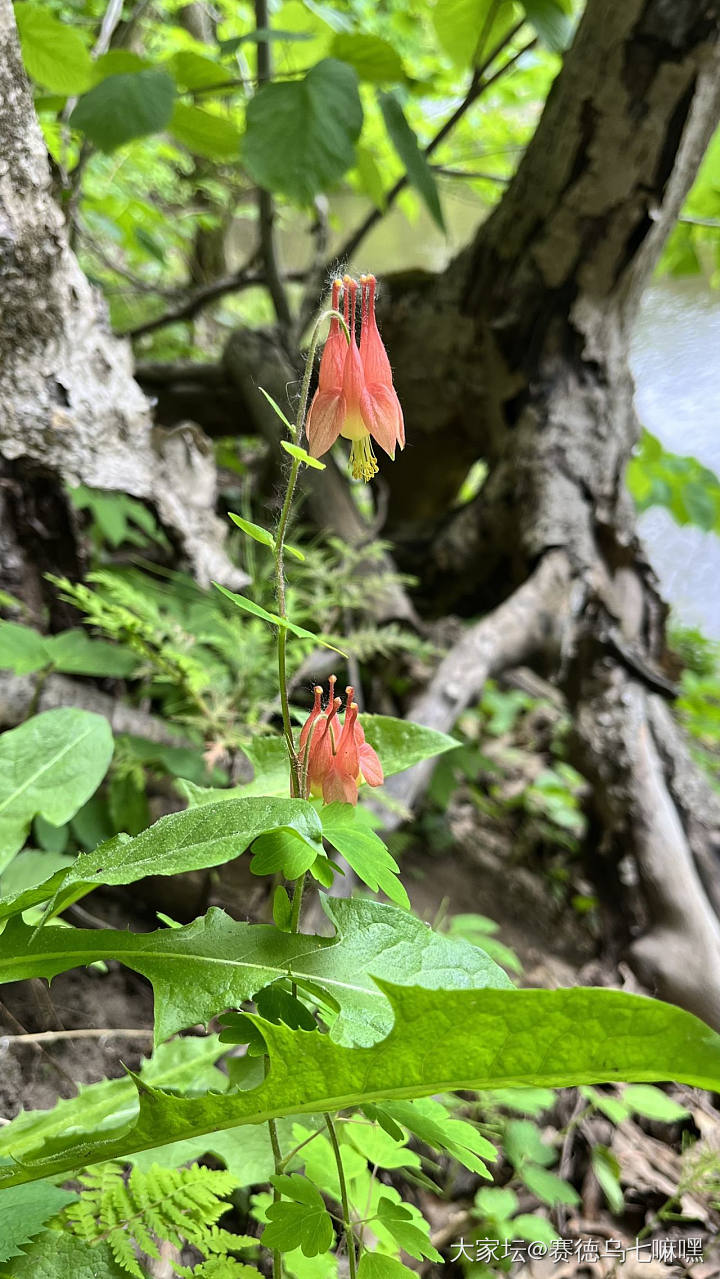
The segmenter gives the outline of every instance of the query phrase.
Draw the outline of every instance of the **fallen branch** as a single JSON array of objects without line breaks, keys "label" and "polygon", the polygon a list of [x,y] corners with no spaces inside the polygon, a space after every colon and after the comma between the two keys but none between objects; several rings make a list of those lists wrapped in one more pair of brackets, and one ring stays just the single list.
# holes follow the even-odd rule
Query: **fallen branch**
[{"label": "fallen branch", "polygon": [[8,729],[24,722],[30,714],[67,706],[92,711],[107,719],[115,735],[123,733],[143,738],[161,745],[187,747],[193,744],[175,733],[167,722],[146,712],[127,706],[121,700],[99,690],[91,683],[86,683],[58,674],[52,674],[45,678],[38,693],[37,676],[11,674],[5,671],[0,677],[0,729]]}]

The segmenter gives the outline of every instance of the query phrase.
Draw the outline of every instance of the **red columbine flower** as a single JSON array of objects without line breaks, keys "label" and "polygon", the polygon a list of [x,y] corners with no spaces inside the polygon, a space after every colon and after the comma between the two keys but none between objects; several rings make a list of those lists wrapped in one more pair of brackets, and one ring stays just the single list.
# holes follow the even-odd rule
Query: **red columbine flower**
[{"label": "red columbine flower", "polygon": [[366,782],[373,787],[383,783],[383,771],[378,756],[365,740],[364,732],[358,721],[358,706],[353,700],[354,688],[348,687],[344,722],[341,732],[338,724],[337,715],[342,699],[333,696],[335,680],[333,675],[330,679],[330,692],[326,708],[322,708],[322,688],[316,685],[314,706],[301,732],[299,747],[300,758],[304,763],[309,793],[322,796],[325,803],[339,802],[357,804],[359,783]]},{"label": "red columbine flower", "polygon": [[[344,316],[350,332],[349,344],[340,330],[337,320],[333,318],[320,366],[318,387],[308,415],[307,430],[309,449],[312,456],[319,457],[330,448],[339,435],[351,441],[351,464],[353,477],[369,481],[379,470],[371,444],[371,435],[393,460],[397,443],[404,447],[404,427],[402,413],[392,382],[391,370],[377,327],[374,311],[374,277],[362,277],[362,330],[359,350],[356,341],[356,307],[357,283],[347,275],[342,282],[344,293]],[[333,308],[337,310],[341,281],[333,283]]]}]

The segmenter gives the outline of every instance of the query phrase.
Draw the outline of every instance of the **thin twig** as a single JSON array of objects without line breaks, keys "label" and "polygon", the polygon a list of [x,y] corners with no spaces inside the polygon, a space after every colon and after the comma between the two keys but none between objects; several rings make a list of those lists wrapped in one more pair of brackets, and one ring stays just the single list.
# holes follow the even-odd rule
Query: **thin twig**
[{"label": "thin twig", "polygon": [[[260,247],[267,285],[282,333],[287,335],[292,325],[292,317],[287,297],[278,266],[274,232],[275,209],[272,193],[259,187],[258,195]],[[257,48],[257,68],[258,84],[260,88],[272,80],[272,68],[271,45],[269,39],[259,41]],[[255,14],[257,30],[267,30],[270,24],[268,0],[255,0]]]},{"label": "thin twig", "polygon": [[33,1033],[26,1033],[9,1036],[0,1036],[3,1041],[8,1044],[36,1044],[61,1040],[72,1039],[114,1037],[152,1037],[153,1032],[152,1028],[83,1028],[81,1029],[56,1030]]}]

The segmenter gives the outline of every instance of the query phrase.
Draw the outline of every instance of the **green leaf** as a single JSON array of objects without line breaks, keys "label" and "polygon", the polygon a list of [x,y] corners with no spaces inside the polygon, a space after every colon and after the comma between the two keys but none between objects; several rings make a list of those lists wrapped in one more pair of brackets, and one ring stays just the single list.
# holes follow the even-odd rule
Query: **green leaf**
[{"label": "green leaf", "polygon": [[300,81],[277,82],[262,86],[247,107],[247,125],[243,153],[244,162],[252,178],[265,189],[284,195],[300,204],[309,204],[316,194],[336,184],[354,162],[354,144],[361,131],[363,115],[355,71],[344,62],[330,58],[319,61]]},{"label": "green leaf", "polygon": [[172,136],[194,154],[218,160],[239,158],[241,135],[231,120],[189,104],[176,101],[168,128]]},{"label": "green leaf", "polygon": [[274,875],[280,872],[286,879],[293,880],[298,878],[311,868],[318,855],[317,847],[305,841],[296,833],[290,830],[278,830],[261,835],[253,843],[250,871],[257,876]]},{"label": "green leaf", "polygon": [[599,1092],[595,1089],[585,1087],[580,1090],[583,1096],[601,1111],[615,1125],[619,1124],[629,1117],[631,1113],[629,1106],[625,1105],[622,1099]]},{"label": "green leaf", "polygon": [[294,829],[301,837],[321,850],[321,828],[317,814],[309,802],[297,799],[282,800],[270,798],[252,797],[221,804],[203,806],[165,816],[133,839],[115,837],[92,852],[79,855],[62,886],[67,889],[73,884],[127,884],[149,875],[168,875],[220,865],[238,856],[262,833],[280,828]]},{"label": "green leaf", "polygon": [[508,32],[516,20],[516,12],[513,0],[436,0],[431,17],[440,45],[458,67],[468,67],[481,64]]},{"label": "green leaf", "polygon": [[591,1160],[593,1171],[605,1195],[609,1207],[614,1214],[619,1215],[624,1211],[625,1203],[620,1178],[620,1167],[617,1159],[607,1147],[600,1145],[593,1145],[591,1152]]},{"label": "green leaf", "polygon": [[276,926],[283,932],[290,932],[292,909],[290,899],[286,889],[282,885],[278,885],[274,892],[273,901],[273,919]]},{"label": "green leaf", "polygon": [[281,629],[286,629],[299,638],[309,639],[318,644],[342,655],[347,656],[344,652],[328,642],[320,636],[301,627],[284,618],[269,612],[246,597],[235,593],[215,581],[213,585],[239,608]]},{"label": "green leaf", "polygon": [[[258,389],[272,408],[275,413],[288,429],[292,435],[295,431],[295,427],[291,424],[283,411],[271,395],[262,387],[258,387]],[[303,450],[298,451],[303,452]]]},{"label": "green leaf", "polygon": [[[52,1109],[23,1111],[9,1123],[0,1127],[0,1161],[7,1161],[11,1154],[18,1160],[40,1143],[51,1143],[69,1133],[83,1133],[88,1137],[128,1122],[138,1113],[138,1092],[132,1077],[126,1076],[79,1087],[78,1096],[57,1102]],[[214,1066],[224,1050],[216,1034],[205,1038],[188,1037],[160,1046],[152,1056],[143,1062],[138,1078],[157,1087],[187,1092],[212,1089],[219,1092],[227,1089],[229,1078]],[[147,1162],[167,1163],[153,1151]],[[213,1148],[209,1144],[200,1154]]]},{"label": "green leaf", "polygon": [[54,93],[65,95],[81,93],[93,82],[93,63],[80,35],[66,23],[59,21],[50,10],[26,1],[13,7],[19,33],[24,64],[30,77]]},{"label": "green leaf", "polygon": [[391,1120],[401,1124],[428,1146],[444,1150],[466,1167],[484,1177],[490,1176],[483,1160],[494,1162],[497,1157],[497,1150],[470,1122],[451,1117],[446,1107],[437,1099],[425,1098],[414,1101],[396,1101],[386,1103],[381,1109]]},{"label": "green leaf", "polygon": [[13,1261],[12,1270],[6,1272],[7,1279],[70,1279],[128,1279],[127,1272],[115,1261],[109,1243],[88,1243],[66,1229],[61,1230],[49,1229],[41,1234],[18,1260]]},{"label": "green leaf", "polygon": [[264,545],[272,550],[275,550],[275,540],[272,533],[260,526],[232,512],[228,512],[229,518],[244,532],[255,541]]},{"label": "green leaf", "polygon": [[260,1239],[265,1246],[287,1252],[300,1246],[305,1257],[314,1257],[329,1250],[335,1238],[333,1224],[319,1191],[306,1177],[297,1175],[274,1175],[270,1180],[285,1198],[269,1206],[266,1213],[269,1222]]},{"label": "green leaf", "polygon": [[97,83],[108,76],[123,73],[132,73],[143,70],[152,69],[152,63],[138,54],[126,49],[112,49],[102,55],[93,63],[94,83]]},{"label": "green leaf", "polygon": [[410,905],[406,890],[398,878],[399,867],[383,842],[366,822],[361,811],[348,804],[334,803],[320,810],[324,837],[345,859],[361,880],[374,891],[381,890],[394,902],[408,909]]},{"label": "green leaf", "polygon": [[417,1272],[410,1269],[395,1259],[378,1252],[372,1252],[367,1250],[363,1251],[357,1271],[358,1279],[413,1279]]},{"label": "green leaf", "polygon": [[649,998],[601,988],[435,991],[383,983],[382,988],[394,1011],[394,1026],[384,1041],[362,1051],[337,1045],[329,1036],[289,1030],[254,1018],[268,1046],[269,1072],[259,1087],[245,1093],[179,1098],[141,1084],[139,1117],[130,1128],[101,1140],[67,1140],[54,1149],[37,1151],[21,1165],[0,1169],[0,1187],[63,1174],[99,1161],[120,1158],[152,1146],[243,1124],[263,1123],[270,1117],[331,1111],[368,1102],[425,1096],[444,1091],[517,1086],[565,1086],[624,1080],[643,1082],[667,1078],[716,1091],[720,1090],[720,1037],[690,1013]]},{"label": "green leaf", "polygon": [[29,849],[18,854],[5,870],[0,878],[0,892],[5,896],[19,895],[43,883],[58,871],[72,864],[74,857],[61,852],[52,852]]},{"label": "green leaf", "polygon": [[569,44],[573,30],[572,12],[569,4],[562,0],[521,0],[527,19],[534,28],[543,43],[550,49],[556,52],[562,52]]},{"label": "green leaf", "polygon": [[518,1203],[517,1195],[510,1187],[490,1187],[480,1189],[476,1194],[474,1202],[477,1209],[485,1216],[497,1222],[506,1221],[517,1211]]},{"label": "green leaf", "polygon": [[331,57],[351,65],[357,73],[360,80],[373,83],[395,83],[404,79],[406,74],[402,59],[396,49],[387,41],[375,35],[352,32],[338,32],[333,39],[330,49]]},{"label": "green leaf", "polygon": [[132,653],[106,641],[91,639],[86,632],[78,629],[71,629],[54,636],[42,636],[31,627],[8,621],[0,621],[0,667],[13,670],[17,674],[23,674],[50,667],[64,673],[117,677],[129,676],[138,666],[138,658]]},{"label": "green leaf", "polygon": [[413,1222],[410,1210],[403,1203],[399,1204],[384,1196],[380,1198],[377,1211],[380,1222],[388,1230],[399,1247],[409,1255],[418,1260],[425,1258],[442,1263],[442,1257],[430,1242],[428,1236],[429,1224],[425,1233]]},{"label": "green leaf", "polygon": [[333,1040],[369,1045],[386,1034],[391,1023],[389,1007],[375,976],[431,988],[505,986],[509,980],[479,951],[465,943],[453,943],[403,911],[372,902],[323,899],[323,906],[337,930],[333,939],[279,932],[268,926],[236,922],[216,908],[186,927],[137,934],[121,931],[46,927],[38,931],[15,917],[0,936],[0,981],[20,980],[33,976],[50,977],[74,967],[113,957],[144,976],[152,983],[156,997],[156,1041],[241,1003],[275,981],[287,977],[325,994],[340,1011],[330,1030]]},{"label": "green leaf", "polygon": [[158,132],[167,126],[172,116],[175,97],[175,86],[171,77],[162,70],[147,70],[138,72],[109,76],[81,97],[70,117],[70,124],[81,131],[101,151],[110,152],[135,138]]},{"label": "green leaf", "polygon": [[402,771],[424,760],[457,748],[459,744],[456,740],[436,730],[405,720],[387,716],[360,714],[359,719],[368,743],[375,749],[381,761],[386,777]]},{"label": "green leaf", "polygon": [[690,1112],[659,1089],[647,1084],[638,1084],[627,1087],[622,1093],[622,1104],[632,1112],[657,1121],[669,1123],[680,1121],[689,1118]]},{"label": "green leaf", "polygon": [[47,1221],[67,1204],[78,1198],[75,1193],[65,1191],[49,1183],[43,1181],[11,1188],[4,1193],[0,1218],[0,1262],[22,1255],[21,1247],[40,1231]]},{"label": "green leaf", "polygon": [[446,230],[437,187],[434,176],[423,153],[419,147],[417,138],[406,119],[401,106],[396,97],[390,93],[382,93],[379,102],[386,128],[392,144],[405,167],[409,183],[415,187],[425,204],[431,216],[441,230]]},{"label": "green leaf", "polygon": [[322,470],[326,469],[326,464],[308,454],[306,450],[301,447],[285,441],[280,441],[281,447],[291,456],[312,469]]},{"label": "green leaf", "polygon": [[167,66],[179,87],[190,90],[213,87],[219,84],[225,84],[231,78],[226,67],[191,50],[180,50],[168,60]]},{"label": "green leaf", "polygon": [[12,670],[19,675],[30,673],[44,668],[50,661],[45,638],[32,628],[15,622],[2,620],[0,624],[0,668]]},{"label": "green leaf", "polygon": [[572,1206],[580,1203],[580,1198],[577,1192],[569,1182],[547,1169],[531,1163],[527,1163],[522,1166],[520,1175],[526,1186],[543,1202],[552,1207],[558,1204]]},{"label": "green leaf", "polygon": [[39,814],[56,826],[66,823],[94,792],[106,772],[113,750],[112,734],[107,720],[95,713],[72,708],[59,708],[35,716],[0,737],[0,871],[4,868],[21,847],[34,817]]}]

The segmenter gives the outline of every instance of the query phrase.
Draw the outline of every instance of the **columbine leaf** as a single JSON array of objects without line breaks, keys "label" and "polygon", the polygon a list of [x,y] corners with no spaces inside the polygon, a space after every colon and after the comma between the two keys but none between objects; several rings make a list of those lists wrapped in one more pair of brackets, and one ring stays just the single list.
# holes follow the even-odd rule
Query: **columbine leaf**
[{"label": "columbine leaf", "polygon": [[492,1144],[469,1122],[451,1117],[446,1107],[436,1099],[425,1098],[414,1101],[399,1101],[389,1102],[381,1108],[382,1114],[394,1122],[401,1124],[425,1143],[437,1149],[445,1150],[466,1167],[484,1177],[490,1176],[482,1159],[494,1162],[497,1157],[497,1152]]},{"label": "columbine leaf", "polygon": [[297,1175],[278,1175],[271,1177],[271,1182],[285,1198],[269,1206],[266,1211],[268,1222],[260,1241],[268,1247],[285,1252],[291,1251],[300,1246],[305,1257],[313,1257],[326,1252],[330,1249],[335,1237],[332,1222],[321,1195],[315,1186],[305,1177]]},{"label": "columbine leaf", "polygon": [[232,512],[228,512],[229,518],[244,532],[255,541],[273,550],[275,549],[275,539],[270,531]]},{"label": "columbine leaf", "polygon": [[155,1145],[239,1125],[263,1123],[270,1117],[330,1111],[368,1102],[425,1096],[444,1091],[534,1085],[554,1087],[615,1081],[648,1081],[668,1078],[715,1091],[720,1090],[720,1037],[690,1013],[659,1001],[609,989],[435,991],[381,984],[394,1012],[394,1026],[385,1040],[363,1051],[338,1045],[328,1036],[291,1030],[255,1019],[268,1046],[269,1072],[260,1086],[244,1093],[178,1098],[141,1085],[139,1119],[128,1129],[101,1141],[67,1141],[54,1151],[40,1150],[17,1166],[0,1169],[0,1187],[60,1175],[99,1161],[120,1158]]},{"label": "columbine leaf", "polygon": [[104,776],[112,757],[113,745],[112,734],[107,720],[98,714],[73,708],[61,708],[38,714],[0,737],[0,871],[4,868],[21,847],[34,817],[38,814],[57,827],[68,821],[94,792]]},{"label": "columbine leaf", "polygon": [[398,877],[399,867],[383,842],[368,824],[365,813],[349,804],[334,803],[320,810],[324,837],[345,859],[361,880],[374,891],[381,890],[392,902],[409,909],[410,903],[405,889]]},{"label": "columbine leaf", "polygon": [[214,585],[239,608],[281,629],[286,629],[298,637],[311,640],[315,643],[339,653],[343,656],[348,656],[342,650],[331,644],[322,637],[299,626],[285,618],[269,612],[246,597],[235,593],[215,582]]},{"label": "columbine leaf", "polygon": [[326,464],[313,457],[303,448],[285,441],[281,441],[281,447],[291,456],[313,469],[322,470],[326,469]]},{"label": "columbine leaf", "polygon": [[425,1258],[442,1263],[442,1256],[429,1241],[429,1225],[425,1232],[413,1221],[411,1212],[403,1203],[398,1204],[383,1196],[378,1203],[378,1217],[382,1224],[390,1233],[400,1248],[411,1256],[418,1260]]}]

